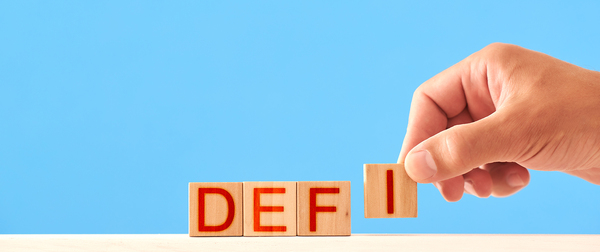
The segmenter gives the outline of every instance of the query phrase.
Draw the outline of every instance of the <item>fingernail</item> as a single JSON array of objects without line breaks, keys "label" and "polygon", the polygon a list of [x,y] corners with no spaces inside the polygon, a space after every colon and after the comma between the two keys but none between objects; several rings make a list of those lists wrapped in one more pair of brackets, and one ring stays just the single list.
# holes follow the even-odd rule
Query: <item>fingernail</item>
[{"label": "fingernail", "polygon": [[521,178],[517,173],[513,173],[507,176],[507,184],[512,187],[520,187],[525,185],[524,181]]},{"label": "fingernail", "polygon": [[464,190],[468,193],[470,194],[478,197],[478,196],[475,191],[473,183],[471,180],[465,180],[464,186]]},{"label": "fingernail", "polygon": [[433,182],[432,184],[439,190],[441,187],[440,183],[438,182]]},{"label": "fingernail", "polygon": [[411,168],[410,173],[411,177],[416,180],[424,180],[432,177],[437,173],[437,168],[435,163],[430,153],[425,150],[421,150],[423,151],[418,151],[407,156],[405,163],[409,165],[406,166]]}]

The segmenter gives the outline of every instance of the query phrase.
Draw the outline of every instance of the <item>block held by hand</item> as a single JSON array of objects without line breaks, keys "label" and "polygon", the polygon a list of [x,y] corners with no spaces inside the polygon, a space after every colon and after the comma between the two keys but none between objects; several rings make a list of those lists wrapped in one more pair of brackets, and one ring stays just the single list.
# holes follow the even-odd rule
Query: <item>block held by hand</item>
[{"label": "block held by hand", "polygon": [[407,175],[403,164],[364,164],[364,180],[365,218],[410,218],[417,217],[417,183]]}]

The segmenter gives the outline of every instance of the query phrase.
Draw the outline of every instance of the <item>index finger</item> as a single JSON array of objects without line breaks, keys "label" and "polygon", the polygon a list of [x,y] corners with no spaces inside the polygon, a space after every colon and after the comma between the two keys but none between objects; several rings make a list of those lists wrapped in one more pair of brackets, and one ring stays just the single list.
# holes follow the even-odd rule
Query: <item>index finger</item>
[{"label": "index finger", "polygon": [[450,126],[449,121],[465,111],[474,120],[482,119],[496,110],[490,94],[488,86],[487,66],[484,60],[479,60],[472,55],[438,74],[425,82],[415,91],[411,105],[407,130],[399,157],[398,162],[402,163],[410,151],[417,145],[423,141],[446,129]]}]

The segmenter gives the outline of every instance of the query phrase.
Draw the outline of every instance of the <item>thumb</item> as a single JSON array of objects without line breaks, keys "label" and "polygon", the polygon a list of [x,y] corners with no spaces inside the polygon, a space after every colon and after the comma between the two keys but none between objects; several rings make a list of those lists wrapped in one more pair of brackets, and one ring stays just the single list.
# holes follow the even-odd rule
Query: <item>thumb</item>
[{"label": "thumb", "polygon": [[516,151],[514,139],[518,138],[512,135],[514,127],[508,125],[515,125],[507,122],[503,115],[497,111],[487,117],[472,123],[457,125],[442,131],[417,145],[407,154],[405,161],[405,168],[408,175],[414,180],[421,183],[429,183],[449,179],[464,174],[477,167],[494,162],[510,162],[515,155],[510,151]]}]

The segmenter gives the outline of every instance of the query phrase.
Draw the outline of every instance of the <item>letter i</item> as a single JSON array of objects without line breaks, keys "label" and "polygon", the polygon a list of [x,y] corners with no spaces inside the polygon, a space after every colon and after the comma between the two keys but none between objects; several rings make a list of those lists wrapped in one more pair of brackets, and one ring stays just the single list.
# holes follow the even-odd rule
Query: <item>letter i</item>
[{"label": "letter i", "polygon": [[387,183],[387,213],[389,214],[393,214],[394,212],[394,190],[393,181],[394,183],[393,174],[393,170],[389,169],[391,170],[387,170],[387,179],[386,177]]}]

